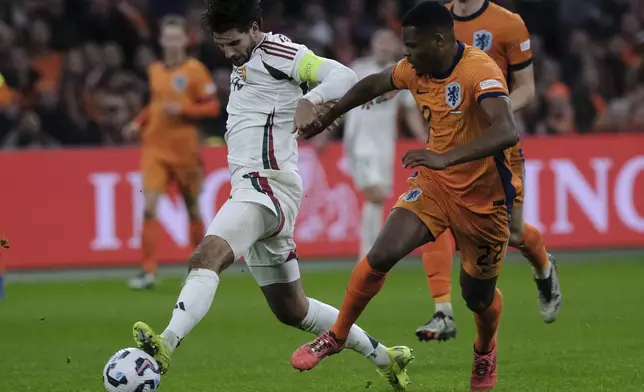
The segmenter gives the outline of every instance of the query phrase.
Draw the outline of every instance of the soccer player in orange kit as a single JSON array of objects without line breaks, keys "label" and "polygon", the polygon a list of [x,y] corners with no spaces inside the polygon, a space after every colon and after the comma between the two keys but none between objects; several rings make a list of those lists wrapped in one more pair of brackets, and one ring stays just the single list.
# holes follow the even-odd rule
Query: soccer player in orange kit
[{"label": "soccer player in orange kit", "polygon": [[[508,82],[513,111],[518,111],[530,103],[534,97],[535,89],[529,33],[521,17],[487,0],[455,0],[446,6],[452,11],[456,38],[461,41],[484,51],[498,64]],[[520,143],[511,148],[511,170],[521,180],[518,188],[511,217],[509,245],[520,250],[533,267],[538,293],[538,301],[539,309],[545,322],[550,323],[555,321],[561,307],[562,297],[554,259],[546,250],[541,233],[537,228],[524,222],[523,217],[524,183],[524,158]],[[435,304],[435,312],[426,324],[416,329],[416,335],[421,340],[446,340],[456,336],[456,327],[451,302],[451,269],[454,253],[454,246],[451,234],[445,233],[434,242],[426,245],[423,250],[423,263],[427,273],[427,282]]]},{"label": "soccer player in orange kit", "polygon": [[434,240],[450,228],[463,257],[460,278],[463,298],[475,317],[477,336],[474,346],[474,363],[470,380],[472,391],[490,390],[496,384],[497,368],[496,364],[497,332],[503,305],[502,296],[496,285],[510,234],[509,219],[519,181],[510,169],[510,148],[518,142],[518,135],[504,75],[494,61],[482,51],[455,40],[453,19],[448,9],[434,1],[425,1],[408,11],[402,21],[405,58],[392,68],[362,79],[328,112],[316,121],[299,129],[300,135],[309,138],[321,132],[336,118],[353,108],[390,91],[406,89],[411,91],[430,126],[430,138],[427,148],[408,152],[402,160],[406,167],[421,169],[409,179],[410,188],[397,202],[372,248],[353,270],[338,318],[329,332],[295,350],[290,361],[297,370],[310,370],[326,357],[340,352],[344,347],[350,326],[357,320],[372,298],[380,291],[390,270],[400,260],[418,247]]},{"label": "soccer player in orange kit", "polygon": [[165,193],[170,182],[174,182],[186,204],[190,220],[190,243],[194,246],[199,244],[205,232],[198,204],[198,197],[201,189],[203,170],[199,147],[199,137],[195,122],[198,118],[218,116],[220,112],[220,104],[216,96],[216,89],[210,73],[201,62],[187,56],[186,49],[188,41],[185,20],[178,16],[167,16],[161,22],[160,43],[163,49],[164,60],[153,64],[147,69],[151,96],[149,104],[125,130],[129,137],[141,133],[141,167],[143,179],[144,217],[142,244],[143,272],[129,282],[131,288],[140,289],[153,287],[156,279],[157,263],[156,248],[160,227],[156,219],[157,204],[160,196]]}]

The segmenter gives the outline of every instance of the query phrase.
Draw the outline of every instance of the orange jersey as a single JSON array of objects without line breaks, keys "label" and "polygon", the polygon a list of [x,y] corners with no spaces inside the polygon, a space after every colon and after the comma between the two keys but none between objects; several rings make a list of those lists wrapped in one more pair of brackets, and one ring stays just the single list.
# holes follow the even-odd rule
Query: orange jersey
[{"label": "orange jersey", "polygon": [[[161,62],[155,62],[148,68],[148,74],[151,97],[148,105],[136,119],[145,127],[142,134],[143,149],[151,149],[160,154],[170,163],[179,163],[193,159],[198,150],[199,140],[195,123],[196,117],[209,116],[216,116],[219,112],[219,102],[217,101],[215,85],[207,68],[198,60],[190,58],[180,66],[173,68],[168,68]],[[165,107],[170,104],[178,104],[181,109],[181,115],[170,115],[165,112]]]},{"label": "orange jersey", "polygon": [[468,17],[459,17],[453,13],[453,2],[448,5],[454,19],[454,28],[457,39],[469,45],[485,51],[498,65],[507,81],[511,71],[518,71],[532,64],[532,53],[530,47],[530,36],[521,16],[487,0],[478,12]]},{"label": "orange jersey", "polygon": [[[507,85],[502,72],[493,60],[482,51],[458,42],[459,50],[451,71],[447,74],[439,77],[419,76],[405,58],[393,68],[392,78],[394,85],[400,89],[407,89],[411,91],[430,126],[430,137],[427,149],[441,153],[472,142],[489,127],[487,116],[479,104],[483,99],[491,97],[508,97]],[[478,213],[492,213],[496,205],[510,203],[515,195],[517,182],[509,168],[509,149],[492,157],[453,166],[441,171],[436,171],[425,168],[420,169],[420,178],[443,186],[454,201]]]}]

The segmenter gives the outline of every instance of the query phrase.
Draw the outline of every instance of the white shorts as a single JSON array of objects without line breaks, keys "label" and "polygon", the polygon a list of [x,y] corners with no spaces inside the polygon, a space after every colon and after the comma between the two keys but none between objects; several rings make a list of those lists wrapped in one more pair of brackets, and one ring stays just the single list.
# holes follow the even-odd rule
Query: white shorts
[{"label": "white shorts", "polygon": [[389,195],[392,193],[393,183],[393,163],[392,159],[386,156],[381,156],[374,154],[353,154],[349,153],[347,157],[351,174],[355,184],[358,189],[363,189],[376,186],[382,187],[386,194]]},{"label": "white shorts", "polygon": [[243,257],[260,286],[277,283],[287,283],[300,279],[295,244],[293,240],[294,225],[299,209],[302,192],[302,184],[298,173],[293,171],[257,171],[235,170],[232,176],[232,188],[230,197],[217,213],[207,230],[206,235],[215,235],[227,241],[233,251],[236,260]]}]

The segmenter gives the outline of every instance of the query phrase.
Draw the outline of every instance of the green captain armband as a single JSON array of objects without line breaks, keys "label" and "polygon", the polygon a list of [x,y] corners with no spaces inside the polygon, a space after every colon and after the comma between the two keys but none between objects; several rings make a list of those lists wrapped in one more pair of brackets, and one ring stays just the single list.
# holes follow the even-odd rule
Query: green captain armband
[{"label": "green captain armband", "polygon": [[324,59],[315,55],[312,51],[307,51],[303,56],[300,61],[298,67],[298,72],[300,79],[304,82],[318,83],[318,71],[321,64],[323,63]]},{"label": "green captain armband", "polygon": [[2,87],[4,85],[5,81],[5,80],[2,74],[0,72],[0,87]]}]

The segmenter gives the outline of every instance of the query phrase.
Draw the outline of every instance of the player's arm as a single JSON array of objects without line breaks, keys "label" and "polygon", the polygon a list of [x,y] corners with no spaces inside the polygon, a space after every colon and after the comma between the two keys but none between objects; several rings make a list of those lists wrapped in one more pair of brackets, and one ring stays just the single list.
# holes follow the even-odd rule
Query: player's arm
[{"label": "player's arm", "polygon": [[532,60],[531,44],[528,30],[521,18],[517,16],[511,24],[511,28],[514,32],[507,47],[507,54],[510,76],[512,85],[510,97],[513,111],[518,111],[531,103],[535,97],[535,89],[534,74]]},{"label": "player's arm", "polygon": [[443,154],[446,167],[485,158],[493,155],[517,144],[519,136],[512,110],[510,101],[506,95],[485,97],[479,101],[479,104],[488,117],[489,127],[477,138],[470,143],[453,149]]},{"label": "player's arm", "polygon": [[184,116],[193,118],[214,117],[218,116],[221,112],[221,106],[216,94],[216,87],[209,71],[203,64],[198,63],[193,70],[194,74],[192,80],[192,91],[193,99],[183,105],[180,112]]},{"label": "player's arm", "polygon": [[315,105],[319,105],[340,99],[358,80],[354,71],[336,61],[315,55],[311,50],[305,50],[296,60],[294,69],[295,75],[293,75],[296,80],[316,86],[302,97]]},{"label": "player's arm", "polygon": [[404,91],[400,94],[404,94],[401,107],[403,111],[403,116],[405,123],[417,140],[426,143],[428,139],[428,132],[429,130],[428,125],[417,106],[414,97],[408,92]]}]

